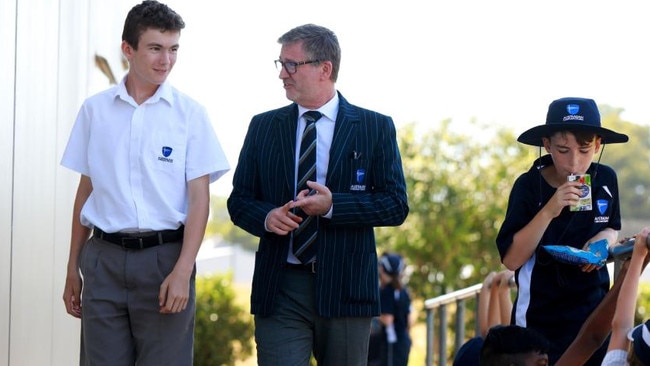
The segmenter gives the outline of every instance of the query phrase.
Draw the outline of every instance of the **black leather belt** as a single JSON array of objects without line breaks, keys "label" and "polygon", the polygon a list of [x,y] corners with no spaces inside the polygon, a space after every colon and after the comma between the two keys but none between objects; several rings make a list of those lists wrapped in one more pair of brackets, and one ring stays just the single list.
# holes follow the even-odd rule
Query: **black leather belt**
[{"label": "black leather belt", "polygon": [[140,233],[107,233],[96,227],[93,229],[93,236],[100,239],[120,246],[126,249],[143,249],[165,244],[165,243],[183,241],[184,226],[182,224],[177,230],[169,230],[155,231]]},{"label": "black leather belt", "polygon": [[308,272],[312,273],[316,273],[316,262],[314,261],[306,264],[302,264],[286,263],[286,268],[296,270]]}]

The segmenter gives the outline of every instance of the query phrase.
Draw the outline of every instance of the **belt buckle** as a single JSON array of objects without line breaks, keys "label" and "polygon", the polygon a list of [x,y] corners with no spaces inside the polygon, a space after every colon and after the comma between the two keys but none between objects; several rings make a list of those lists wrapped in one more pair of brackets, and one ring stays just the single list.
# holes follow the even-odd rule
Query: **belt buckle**
[{"label": "belt buckle", "polygon": [[126,237],[120,239],[121,241],[121,247],[129,249],[129,248],[133,249],[137,248],[142,249],[144,248],[144,245],[142,237],[136,237],[132,238]]}]

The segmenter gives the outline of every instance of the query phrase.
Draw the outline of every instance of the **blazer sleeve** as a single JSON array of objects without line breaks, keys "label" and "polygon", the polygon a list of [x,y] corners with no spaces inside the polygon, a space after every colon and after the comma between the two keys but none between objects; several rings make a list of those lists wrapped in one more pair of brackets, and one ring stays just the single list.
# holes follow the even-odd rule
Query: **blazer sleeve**
[{"label": "blazer sleeve", "polygon": [[272,123],[278,111],[273,111],[253,117],[250,124],[243,143],[233,178],[233,190],[228,198],[227,205],[233,223],[253,235],[260,237],[269,234],[264,227],[266,216],[273,208],[283,205],[291,199],[291,193],[287,188],[285,182],[286,178],[282,175],[284,163],[282,159],[283,154],[278,150],[282,143],[279,138],[278,128]]},{"label": "blazer sleeve", "polygon": [[[337,174],[328,174],[328,185],[333,193],[333,211],[330,225],[395,226],[402,224],[409,211],[403,167],[396,136],[396,131],[392,118],[375,112],[356,107],[358,111],[358,120],[356,130],[351,133],[347,145],[343,149],[338,166],[334,163]],[[357,184],[361,174],[365,174],[365,181],[361,184]],[[349,117],[353,122],[355,117]]]}]

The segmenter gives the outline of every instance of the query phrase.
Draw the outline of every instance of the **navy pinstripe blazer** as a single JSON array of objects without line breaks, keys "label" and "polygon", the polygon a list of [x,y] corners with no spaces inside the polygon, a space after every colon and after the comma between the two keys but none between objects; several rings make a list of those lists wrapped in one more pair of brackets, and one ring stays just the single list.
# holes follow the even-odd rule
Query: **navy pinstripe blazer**
[{"label": "navy pinstripe blazer", "polygon": [[[327,317],[366,316],[379,315],[377,258],[373,228],[377,226],[398,226],[405,220],[409,210],[400,153],[397,144],[395,127],[391,118],[350,104],[339,94],[340,101],[330,153],[330,158],[325,185],[332,191],[333,213],[331,219],[320,218],[318,241],[317,270],[315,277],[315,306],[320,316]],[[251,313],[264,316],[271,312],[288,253],[290,235],[281,236],[265,231],[264,222],[269,211],[293,199],[294,184],[296,134],[298,110],[296,103],[257,115],[251,120],[234,175],[232,192],[227,203],[229,213],[234,224],[261,238],[256,256],[251,298]]]}]

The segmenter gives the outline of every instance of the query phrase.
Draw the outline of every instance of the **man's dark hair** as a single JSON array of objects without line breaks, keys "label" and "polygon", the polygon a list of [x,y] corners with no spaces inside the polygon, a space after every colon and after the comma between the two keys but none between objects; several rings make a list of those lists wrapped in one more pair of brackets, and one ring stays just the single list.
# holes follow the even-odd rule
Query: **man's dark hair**
[{"label": "man's dark hair", "polygon": [[137,50],[140,35],[150,28],[157,29],[161,31],[179,31],[185,27],[184,19],[166,5],[154,0],[146,0],[130,9],[125,21],[122,36],[122,40],[127,42],[132,48]]},{"label": "man's dark hair", "polygon": [[481,351],[480,362],[480,366],[522,365],[522,361],[525,356],[533,352],[542,354],[548,353],[550,345],[548,340],[544,336],[532,329],[514,325],[499,325],[491,328],[485,338]]}]

